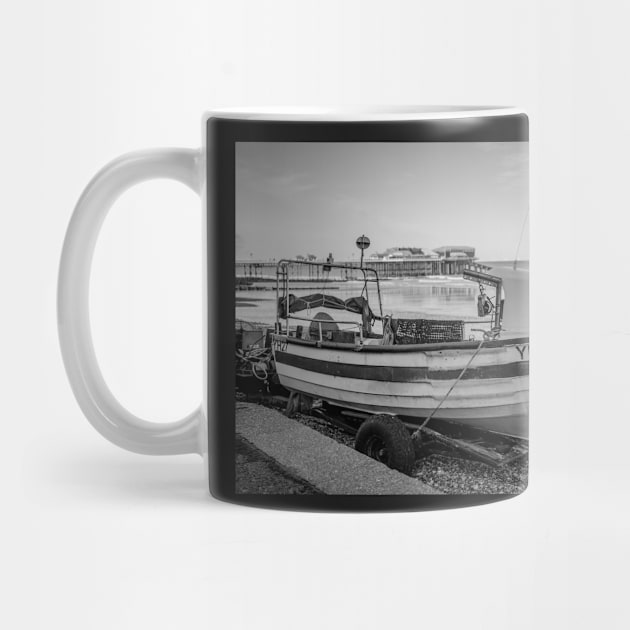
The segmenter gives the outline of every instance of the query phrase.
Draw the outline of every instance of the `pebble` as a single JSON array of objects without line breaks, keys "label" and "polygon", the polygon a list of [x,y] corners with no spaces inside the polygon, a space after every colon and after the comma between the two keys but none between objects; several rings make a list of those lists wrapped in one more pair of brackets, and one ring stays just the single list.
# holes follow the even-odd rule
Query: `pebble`
[{"label": "pebble", "polygon": [[[519,494],[526,489],[528,476],[528,460],[527,456],[502,467],[494,467],[478,461],[464,458],[459,453],[440,447],[440,453],[432,453],[425,447],[423,454],[416,461],[411,475],[445,494]],[[318,417],[297,412],[294,419],[348,447],[354,448],[354,436]]]},{"label": "pebble", "polygon": [[503,467],[494,467],[481,462],[465,459],[460,456],[452,456],[441,454],[431,454],[417,460],[412,472],[413,476],[442,492],[450,494],[518,494],[524,491],[527,485],[528,471],[528,459],[524,457]]},{"label": "pebble", "polygon": [[[466,459],[455,453],[450,454],[426,454],[417,460],[410,475],[446,494],[518,494],[524,491],[527,486],[528,470],[528,459],[524,457],[503,467],[494,467],[478,461]],[[342,430],[328,423],[323,419],[303,414],[296,414],[294,419],[349,447],[354,448],[354,437]]]}]

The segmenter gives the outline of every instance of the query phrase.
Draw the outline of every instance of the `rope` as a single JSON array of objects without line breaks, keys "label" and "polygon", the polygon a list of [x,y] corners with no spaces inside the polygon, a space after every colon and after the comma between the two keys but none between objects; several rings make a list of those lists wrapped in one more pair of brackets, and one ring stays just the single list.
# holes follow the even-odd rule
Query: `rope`
[{"label": "rope", "polygon": [[236,355],[239,359],[252,362],[256,362],[263,358],[270,358],[271,354],[271,348],[253,348],[245,351],[236,349]]},{"label": "rope", "polygon": [[440,408],[449,396],[457,384],[462,378],[474,359],[481,349],[486,340],[482,339],[478,346],[466,365],[462,370],[445,395],[439,403],[431,412],[427,418],[423,422],[413,434],[416,435],[424,428],[434,415]]},{"label": "rope", "polygon": [[528,207],[521,229],[514,260],[514,265],[513,267],[515,271],[517,267],[518,256],[521,244],[527,223],[529,214],[529,207]]},{"label": "rope", "polygon": [[[251,368],[253,375],[255,378],[261,381],[266,382],[268,378],[268,372],[264,363],[252,363]],[[261,370],[262,374],[263,375],[259,374],[258,370]]]},{"label": "rope", "polygon": [[241,376],[246,376],[248,371],[257,379],[268,385],[269,373],[273,373],[273,369],[270,363],[271,359],[271,348],[251,348],[247,350],[236,349],[235,354],[238,362],[237,367],[237,373]]}]

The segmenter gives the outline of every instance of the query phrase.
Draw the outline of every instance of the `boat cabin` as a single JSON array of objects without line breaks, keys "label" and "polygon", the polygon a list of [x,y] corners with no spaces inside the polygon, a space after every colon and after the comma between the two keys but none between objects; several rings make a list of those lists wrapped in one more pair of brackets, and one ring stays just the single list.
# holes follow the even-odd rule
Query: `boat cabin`
[{"label": "boat cabin", "polygon": [[[379,277],[375,268],[308,261],[282,260],[277,264],[276,283],[277,309],[275,330],[288,336],[316,343],[329,342],[359,346],[368,345],[386,346],[470,341],[476,338],[475,333],[481,333],[484,339],[494,339],[500,334],[504,302],[501,278],[473,269],[464,271],[464,278],[478,283],[480,288],[477,304],[478,318],[472,322],[458,319],[397,318],[390,314],[384,314]],[[333,269],[342,269],[347,276],[348,269],[362,284],[360,294],[345,300],[333,295],[320,292],[299,296],[291,292],[291,285],[300,278],[291,278],[291,266],[307,264],[322,267],[324,272],[329,273]],[[333,317],[323,309],[343,311],[338,317]],[[494,289],[494,295],[490,296],[485,288]],[[470,328],[471,323],[485,328]]]}]

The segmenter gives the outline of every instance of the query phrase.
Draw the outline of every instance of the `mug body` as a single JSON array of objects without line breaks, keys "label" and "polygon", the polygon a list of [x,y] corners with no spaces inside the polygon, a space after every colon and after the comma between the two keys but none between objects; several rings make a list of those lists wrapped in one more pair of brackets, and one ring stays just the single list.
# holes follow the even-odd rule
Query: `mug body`
[{"label": "mug body", "polygon": [[529,364],[528,295],[528,119],[522,111],[491,108],[411,108],[407,111],[269,113],[219,112],[206,115],[203,125],[206,180],[204,200],[206,266],[205,397],[209,489],[216,498],[241,504],[290,509],[333,510],[414,510],[466,506],[504,499],[521,493],[527,485]]}]

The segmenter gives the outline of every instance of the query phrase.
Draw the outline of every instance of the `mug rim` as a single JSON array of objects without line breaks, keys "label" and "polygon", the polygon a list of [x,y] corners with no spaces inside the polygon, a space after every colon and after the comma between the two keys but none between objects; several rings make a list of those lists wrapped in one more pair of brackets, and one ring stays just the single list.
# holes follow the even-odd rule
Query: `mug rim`
[{"label": "mug rim", "polygon": [[409,121],[500,116],[524,114],[524,110],[515,106],[489,105],[397,105],[391,106],[326,107],[274,106],[216,108],[205,113],[204,122],[211,118],[234,120],[325,122],[372,122]]}]

